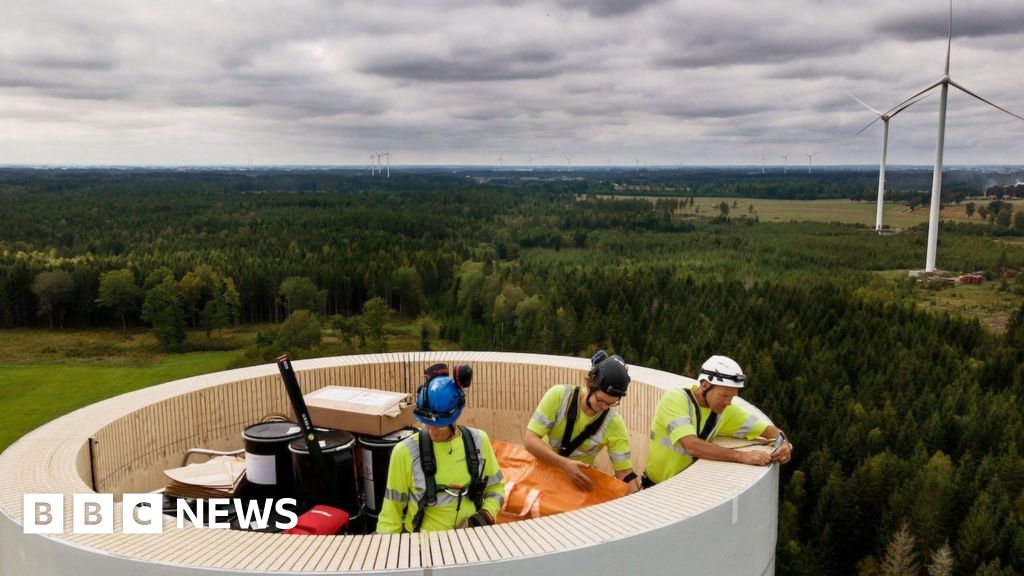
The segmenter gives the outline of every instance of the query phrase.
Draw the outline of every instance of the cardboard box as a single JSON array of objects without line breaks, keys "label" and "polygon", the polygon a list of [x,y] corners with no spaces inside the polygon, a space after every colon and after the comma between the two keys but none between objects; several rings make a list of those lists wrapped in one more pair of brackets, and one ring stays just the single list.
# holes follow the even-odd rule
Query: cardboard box
[{"label": "cardboard box", "polygon": [[339,429],[366,435],[381,436],[416,423],[409,394],[362,388],[338,386],[327,386],[304,396],[311,419],[315,426]]}]

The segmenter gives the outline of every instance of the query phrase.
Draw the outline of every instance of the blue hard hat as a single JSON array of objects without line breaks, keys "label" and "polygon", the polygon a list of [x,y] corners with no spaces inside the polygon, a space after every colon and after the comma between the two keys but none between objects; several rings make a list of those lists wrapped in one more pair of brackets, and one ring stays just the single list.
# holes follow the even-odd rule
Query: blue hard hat
[{"label": "blue hard hat", "polygon": [[419,421],[425,425],[434,426],[445,426],[453,424],[458,418],[465,404],[465,397],[462,389],[450,376],[438,376],[433,378],[419,388],[414,414]]}]

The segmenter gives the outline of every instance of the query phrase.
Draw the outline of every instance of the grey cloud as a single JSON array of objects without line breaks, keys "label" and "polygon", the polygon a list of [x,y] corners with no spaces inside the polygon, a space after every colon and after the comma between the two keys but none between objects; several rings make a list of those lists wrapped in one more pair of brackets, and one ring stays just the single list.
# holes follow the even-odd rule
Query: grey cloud
[{"label": "grey cloud", "polygon": [[503,53],[497,52],[490,53],[466,48],[457,50],[451,56],[433,56],[418,54],[393,55],[364,63],[361,71],[365,73],[408,80],[431,82],[476,82],[510,80],[533,80],[553,77],[565,70],[566,66],[559,64],[555,51],[523,49]]},{"label": "grey cloud", "polygon": [[559,4],[566,8],[574,10],[584,10],[594,17],[599,18],[615,17],[630,14],[664,2],[666,0],[560,0]]},{"label": "grey cloud", "polygon": [[[953,38],[964,37],[984,37],[1006,35],[1019,35],[1024,27],[1024,13],[1019,4],[1005,6],[990,6],[983,10],[953,12]],[[901,14],[889,19],[880,19],[875,27],[875,31],[889,37],[910,41],[946,39],[949,29],[949,13],[938,5],[931,5],[926,9]]]},{"label": "grey cloud", "polygon": [[39,55],[22,59],[19,63],[30,67],[47,69],[95,71],[108,71],[115,69],[115,62],[111,58],[87,55],[83,56],[74,55],[52,56]]},{"label": "grey cloud", "polygon": [[778,64],[811,57],[818,58],[827,55],[848,53],[858,45],[856,40],[830,36],[826,37],[813,31],[798,35],[789,34],[784,31],[761,29],[757,26],[746,27],[739,23],[729,27],[715,26],[711,29],[691,30],[679,44],[672,47],[655,60],[659,65],[671,68],[686,68],[717,67],[746,64]]}]

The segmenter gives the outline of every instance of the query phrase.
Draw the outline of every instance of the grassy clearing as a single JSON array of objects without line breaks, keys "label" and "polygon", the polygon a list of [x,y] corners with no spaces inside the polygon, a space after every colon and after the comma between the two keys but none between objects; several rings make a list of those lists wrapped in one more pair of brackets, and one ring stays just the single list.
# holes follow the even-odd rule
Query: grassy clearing
[{"label": "grassy clearing", "polygon": [[[271,328],[268,324],[236,327],[208,337],[202,332],[189,333],[188,346],[205,351],[171,354],[160,353],[151,334],[137,330],[124,333],[118,330],[0,330],[0,411],[4,416],[0,432],[0,452],[30,430],[73,410],[116,395],[153,385],[195,375],[219,371],[252,363],[243,357],[242,349],[255,340],[257,332]],[[419,323],[415,320],[390,323],[387,328],[387,343],[389,351],[411,351],[420,349]],[[326,334],[323,351],[328,354],[356,353],[365,351],[346,349],[333,334]],[[458,349],[454,343],[435,338],[430,345],[435,350]]]},{"label": "grassy clearing", "polygon": [[955,315],[977,317],[983,324],[996,333],[1005,333],[1009,317],[1020,305],[1024,298],[1009,291],[1000,291],[1000,282],[996,281],[977,285],[959,285],[935,291],[920,289],[919,306],[927,310],[948,312]]},{"label": "grassy clearing", "polygon": [[[877,207],[875,202],[854,202],[844,199],[810,200],[784,200],[704,197],[697,197],[694,207],[685,208],[683,214],[696,212],[705,216],[714,216],[719,214],[718,206],[724,201],[730,206],[730,216],[757,215],[761,222],[788,222],[795,221],[836,222],[874,227]],[[928,221],[928,206],[921,206],[911,211],[906,204],[885,203],[883,207],[883,224],[896,228],[907,228]],[[966,222],[970,221],[981,222],[977,214],[971,219],[967,218],[965,203],[945,206],[940,213],[941,220]],[[970,199],[978,206],[987,205],[989,199]],[[1014,205],[1015,210],[1021,209],[1024,202],[1017,201]]]},{"label": "grassy clearing", "polygon": [[0,410],[4,415],[3,425],[0,429],[0,451],[27,432],[59,416],[106,398],[148,386],[194,375],[223,370],[234,360],[236,353],[230,351],[189,353],[163,356],[143,365],[127,363],[120,365],[73,364],[69,365],[42,364],[36,365],[20,365],[0,364]]}]

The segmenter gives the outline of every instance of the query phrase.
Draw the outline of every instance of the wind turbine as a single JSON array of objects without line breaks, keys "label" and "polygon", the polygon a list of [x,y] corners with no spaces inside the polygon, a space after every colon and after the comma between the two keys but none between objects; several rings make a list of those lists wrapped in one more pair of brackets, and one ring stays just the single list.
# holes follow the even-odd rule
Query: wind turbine
[{"label": "wind turbine", "polygon": [[387,151],[381,155],[387,159],[387,170],[386,177],[389,181],[390,177],[390,153],[391,152]]},{"label": "wind turbine", "polygon": [[884,194],[886,162],[887,158],[887,146],[889,130],[889,122],[891,118],[930,94],[925,94],[916,99],[911,99],[905,102],[902,106],[898,106],[885,113],[879,111],[868,105],[849,92],[848,95],[870,111],[879,116],[855,134],[861,134],[877,121],[882,119],[883,125],[883,136],[879,174],[875,231],[879,233],[882,229]]},{"label": "wind turbine", "polygon": [[503,158],[502,156],[498,156],[500,157],[496,160],[499,162],[499,167],[503,167]]},{"label": "wind turbine", "polygon": [[763,151],[761,161],[762,159],[762,174],[765,174],[765,166],[766,156],[764,152]]},{"label": "wind turbine", "polygon": [[811,154],[805,153],[805,156],[809,157],[808,158],[808,174],[812,173],[811,172],[811,166],[813,157],[817,155],[819,153],[817,152],[813,153],[815,154]]},{"label": "wind turbine", "polygon": [[791,153],[786,153],[788,154],[782,155],[781,154],[780,158],[784,159],[784,174],[787,173],[788,167],[788,158],[790,154]]},{"label": "wind turbine", "polygon": [[567,161],[567,166],[571,171],[571,158],[569,157],[565,157]]},{"label": "wind turbine", "polygon": [[372,152],[369,156],[369,164],[371,172],[371,176],[375,174],[375,169],[374,162],[375,156]]},{"label": "wind turbine", "polygon": [[945,124],[949,86],[951,85],[963,92],[983,102],[1020,120],[1024,120],[1024,117],[1019,116],[985,99],[953,80],[949,74],[952,30],[952,0],[950,0],[947,46],[944,74],[939,80],[900,103],[887,113],[892,113],[892,111],[940,86],[939,119],[937,141],[931,198],[925,272],[935,272],[935,267],[942,178]]}]

